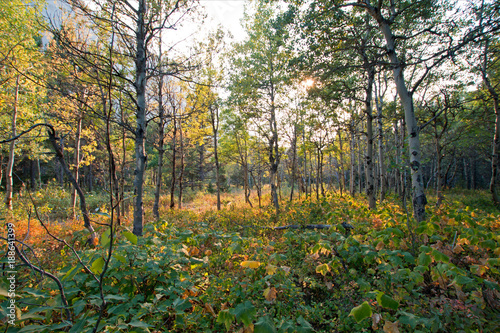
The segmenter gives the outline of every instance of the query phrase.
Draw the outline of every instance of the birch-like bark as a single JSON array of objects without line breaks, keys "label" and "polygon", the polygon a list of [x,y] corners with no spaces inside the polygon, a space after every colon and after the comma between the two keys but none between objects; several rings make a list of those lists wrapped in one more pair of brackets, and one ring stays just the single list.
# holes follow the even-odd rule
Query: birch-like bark
[{"label": "birch-like bark", "polygon": [[[217,210],[220,211],[221,209],[220,186],[221,188],[220,179],[220,166],[218,152],[218,141],[219,119],[219,112],[216,105],[211,105],[209,111],[210,109],[211,122],[213,135],[214,153],[215,164],[216,172],[216,181],[217,203]],[[246,184],[245,187],[245,200],[247,200],[246,193]],[[245,177],[247,177],[246,172],[245,173]],[[245,184],[247,183],[245,180]]]},{"label": "birch-like bark", "polygon": [[181,209],[182,207],[183,184],[184,168],[185,170],[184,155],[185,155],[184,148],[183,134],[182,123],[182,117],[180,117],[179,120],[179,126],[180,156],[180,164],[179,183],[178,204],[178,208]]},{"label": "birch-like bark", "polygon": [[[75,136],[75,141],[74,162],[75,160],[74,173],[75,180],[78,184],[79,180],[79,172],[80,156],[80,152],[82,124],[82,117],[79,116],[77,120],[77,128]],[[76,204],[77,194],[76,189],[73,189],[73,190],[71,194],[71,202],[73,218],[74,220],[76,217]]]},{"label": "birch-like bark", "polygon": [[[15,157],[15,148],[16,140],[12,140],[10,143],[9,148],[8,162],[6,170],[6,187],[5,204],[8,210],[12,210],[13,184],[13,169]],[[16,80],[13,109],[11,124],[11,134],[14,138],[17,134],[17,125],[18,107],[19,87],[19,83],[20,75],[17,75]]]},{"label": "birch-like bark", "polygon": [[[153,214],[158,221],[159,217],[159,204],[161,192],[162,183],[163,161],[164,154],[165,150],[164,148],[165,126],[165,115],[163,101],[163,75],[160,74],[159,78],[158,89],[158,114],[159,118],[158,131],[158,136],[159,136],[157,149],[158,153],[157,180],[156,184],[154,201],[153,208]],[[162,34],[160,29],[159,42],[159,56],[158,60],[161,72],[162,54]]]},{"label": "birch-like bark", "polygon": [[370,5],[366,5],[367,11],[377,22],[386,42],[386,47],[393,71],[394,80],[399,97],[404,110],[406,126],[409,135],[408,140],[410,157],[411,179],[412,192],[413,214],[417,222],[422,222],[425,218],[425,207],[427,203],[422,176],[421,167],[421,157],[419,133],[419,127],[415,115],[412,93],[408,89],[404,77],[404,65],[400,60],[396,52],[395,37],[388,21],[384,18],[379,10]]},{"label": "birch-like bark", "polygon": [[[269,143],[269,152],[270,174],[271,196],[273,205],[274,205],[276,214],[279,214],[279,202],[277,188],[277,175],[280,158],[279,156],[278,135],[275,107],[274,100],[274,92],[272,89],[271,93],[271,97],[270,120],[269,119],[271,133]],[[273,89],[273,87],[270,88]]]},{"label": "birch-like bark", "polygon": [[136,164],[134,182],[134,210],[133,233],[138,236],[143,236],[143,221],[144,209],[143,205],[144,179],[147,157],[145,147],[146,123],[146,97],[145,90],[147,81],[146,74],[146,67],[147,63],[146,52],[146,28],[145,24],[146,8],[146,0],[138,0],[138,6],[136,22],[137,26],[135,39],[136,41],[136,55],[135,59],[136,71],[135,87],[137,99],[136,118],[135,143],[135,154]]},{"label": "birch-like bark", "polygon": [[366,131],[367,139],[366,141],[367,143],[365,159],[366,185],[366,193],[369,205],[369,209],[376,209],[375,190],[375,184],[373,158],[373,123],[372,100],[373,85],[375,74],[374,69],[370,66],[367,70],[368,78],[365,101],[365,112],[367,120],[366,122],[367,126]]},{"label": "birch-like bark", "polygon": [[362,170],[363,162],[362,164],[361,153],[362,150],[360,136],[358,136],[356,141],[357,143],[357,156],[358,176],[358,192],[361,194],[363,191],[364,186]]},{"label": "birch-like bark", "polygon": [[386,169],[384,159],[384,144],[383,121],[382,122],[383,116],[382,110],[383,102],[383,93],[379,90],[381,89],[380,84],[377,90],[377,85],[374,85],[375,89],[375,99],[377,111],[378,135],[378,148],[379,170],[379,177],[380,183],[379,200],[381,204],[385,198],[387,190],[387,180]]},{"label": "birch-like bark", "polygon": [[354,125],[354,121],[351,121],[350,130],[350,185],[349,183],[350,188],[350,192],[351,196],[355,197],[355,144]]},{"label": "birch-like bark", "polygon": [[289,201],[290,203],[293,199],[294,192],[296,173],[296,168],[297,142],[297,125],[298,124],[294,123],[293,134],[292,142],[291,146],[292,150],[292,162],[291,179],[290,183],[291,187],[291,189]]},{"label": "birch-like bark", "polygon": [[172,136],[172,165],[171,176],[170,199],[170,204],[169,208],[174,210],[175,206],[175,195],[176,173],[176,146],[177,126],[177,122],[175,110],[175,106],[174,105],[172,116],[173,131]]}]

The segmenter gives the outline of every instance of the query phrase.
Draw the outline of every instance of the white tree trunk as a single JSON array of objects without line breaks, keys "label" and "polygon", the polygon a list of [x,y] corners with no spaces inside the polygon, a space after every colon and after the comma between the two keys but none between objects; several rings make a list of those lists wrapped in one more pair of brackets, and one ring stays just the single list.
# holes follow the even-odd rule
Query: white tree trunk
[{"label": "white tree trunk", "polygon": [[[13,169],[15,157],[15,146],[16,140],[12,140],[9,146],[8,162],[6,170],[6,191],[5,202],[7,209],[12,210],[13,183]],[[18,108],[19,86],[19,75],[17,75],[16,82],[14,100],[13,110],[11,124],[11,134],[14,138],[17,134],[17,124]]]},{"label": "white tree trunk", "polygon": [[395,37],[387,20],[382,17],[381,13],[374,8],[370,6],[366,9],[378,23],[381,31],[386,41],[386,47],[393,71],[394,80],[399,97],[404,110],[406,126],[409,136],[408,141],[409,145],[411,176],[413,211],[414,218],[419,222],[425,220],[425,207],[427,203],[425,194],[420,162],[421,158],[419,134],[419,127],[415,115],[412,94],[408,89],[404,77],[404,64],[400,61],[396,52]]},{"label": "white tree trunk", "polygon": [[146,122],[146,96],[145,92],[146,84],[146,29],[145,25],[146,5],[146,0],[138,0],[136,40],[136,75],[135,86],[137,101],[136,118],[135,143],[135,153],[136,163],[134,183],[134,210],[133,233],[138,236],[143,236],[143,216],[144,212],[143,203],[143,193],[144,177],[146,166],[146,162],[147,158],[145,148]]}]

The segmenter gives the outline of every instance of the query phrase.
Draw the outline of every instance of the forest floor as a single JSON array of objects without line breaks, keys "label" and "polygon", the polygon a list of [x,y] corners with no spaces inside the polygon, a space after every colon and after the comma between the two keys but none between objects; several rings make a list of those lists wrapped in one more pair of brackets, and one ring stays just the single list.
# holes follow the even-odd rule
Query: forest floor
[{"label": "forest floor", "polygon": [[[500,211],[491,204],[488,193],[479,191],[450,192],[441,206],[436,208],[434,198],[430,197],[426,220],[420,224],[408,217],[411,207],[404,208],[398,198],[389,196],[375,211],[368,210],[365,197],[331,194],[324,198],[301,198],[289,203],[283,201],[279,217],[269,205],[268,193],[262,200],[267,205],[260,209],[254,197],[253,208],[243,203],[241,192],[223,193],[223,210],[216,212],[215,194],[193,193],[183,209],[162,208],[158,222],[152,218],[150,201],[146,203],[145,236],[137,238],[131,232],[131,222],[127,219],[111,233],[105,225],[98,226],[99,244],[91,248],[85,245],[88,234],[81,221],[68,219],[68,191],[47,189],[19,199],[15,210],[5,214],[5,223],[13,223],[17,240],[24,242],[23,254],[33,264],[61,281],[60,287],[51,278],[24,265],[16,254],[15,319],[9,323],[9,282],[6,277],[0,279],[0,325],[10,332],[91,332],[95,326],[98,332],[383,332],[494,332],[500,330]],[[104,224],[110,222],[103,195],[88,195],[93,222]],[[314,224],[331,225],[328,229],[292,229],[276,230],[268,227],[292,225],[304,226]],[[7,246],[2,246],[1,254],[5,276],[8,263]],[[343,228],[342,221],[355,227],[350,233]],[[67,245],[50,236],[47,232],[65,241]]]}]

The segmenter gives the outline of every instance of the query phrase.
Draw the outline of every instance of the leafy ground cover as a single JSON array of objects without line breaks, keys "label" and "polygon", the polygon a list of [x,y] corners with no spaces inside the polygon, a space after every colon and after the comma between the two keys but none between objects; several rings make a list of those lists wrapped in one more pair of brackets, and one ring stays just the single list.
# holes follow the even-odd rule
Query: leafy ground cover
[{"label": "leafy ground cover", "polygon": [[[285,207],[278,218],[268,209],[252,209],[234,203],[221,211],[187,209],[162,212],[162,219],[157,222],[148,217],[145,236],[139,239],[129,232],[126,222],[112,234],[102,226],[100,242],[93,248],[85,247],[86,231],[66,221],[46,223],[47,229],[74,247],[81,263],[67,246],[53,239],[32,215],[28,229],[27,219],[17,219],[18,239],[25,241],[24,253],[33,263],[58,277],[63,284],[65,307],[60,289],[54,281],[17,262],[16,315],[14,325],[8,324],[9,287],[6,278],[0,279],[3,325],[7,332],[89,332],[98,325],[98,332],[360,332],[492,332],[500,330],[500,244],[500,212],[489,204],[485,193],[453,193],[438,209],[430,203],[426,222],[419,224],[407,219],[406,210],[391,197],[375,211],[367,210],[365,199],[334,195],[320,200],[298,200]],[[332,228],[319,230],[295,229],[275,230],[268,227],[287,225],[328,224]],[[96,222],[106,223],[106,213],[93,216]],[[106,261],[111,240],[114,245],[109,267]],[[355,226],[350,232],[342,227],[342,221]],[[2,247],[2,258],[6,258],[6,248]],[[106,302],[105,310],[101,311],[103,298]]]}]

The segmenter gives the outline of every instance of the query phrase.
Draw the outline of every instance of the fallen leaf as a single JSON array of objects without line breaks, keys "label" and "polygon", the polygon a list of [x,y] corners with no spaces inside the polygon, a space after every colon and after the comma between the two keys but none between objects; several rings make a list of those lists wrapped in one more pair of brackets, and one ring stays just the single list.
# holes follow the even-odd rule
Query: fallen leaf
[{"label": "fallen leaf", "polygon": [[241,329],[236,332],[238,333],[253,333],[254,331],[254,324],[250,324],[249,326],[242,327]]},{"label": "fallen leaf", "polygon": [[260,262],[256,261],[244,261],[240,264],[242,267],[254,269],[258,268],[261,264]]},{"label": "fallen leaf", "polygon": [[399,333],[398,324],[399,324],[398,321],[397,321],[393,323],[389,321],[386,321],[384,325],[383,330],[386,333]]},{"label": "fallen leaf", "polygon": [[429,242],[429,239],[427,234],[424,234],[423,237],[423,243],[426,244]]},{"label": "fallen leaf", "polygon": [[213,307],[208,303],[205,303],[204,306],[205,312],[210,313],[213,317],[217,317],[217,316],[214,311]]},{"label": "fallen leaf", "polygon": [[267,301],[272,302],[276,299],[277,294],[277,290],[273,287],[269,288],[266,288],[264,292],[264,297],[265,297]]},{"label": "fallen leaf", "polygon": [[276,272],[277,268],[278,267],[270,264],[269,263],[266,267],[266,275],[272,275]]},{"label": "fallen leaf", "polygon": [[313,262],[317,260],[319,258],[319,254],[316,252],[311,254],[310,254],[306,256],[305,261],[309,262]]},{"label": "fallen leaf", "polygon": [[381,315],[377,313],[373,313],[372,316],[372,328],[373,330],[377,330],[378,329],[378,325],[382,318],[382,316]]},{"label": "fallen leaf", "polygon": [[379,251],[384,248],[385,245],[384,242],[380,241],[376,246],[376,250]]},{"label": "fallen leaf", "polygon": [[284,271],[286,275],[290,274],[291,268],[286,266],[281,266],[280,268]]},{"label": "fallen leaf", "polygon": [[189,250],[189,256],[193,256],[194,257],[198,256],[200,252],[198,248],[196,247],[191,247]]},{"label": "fallen leaf", "polygon": [[265,247],[264,250],[268,253],[269,253],[274,250],[274,247],[269,245]]}]

